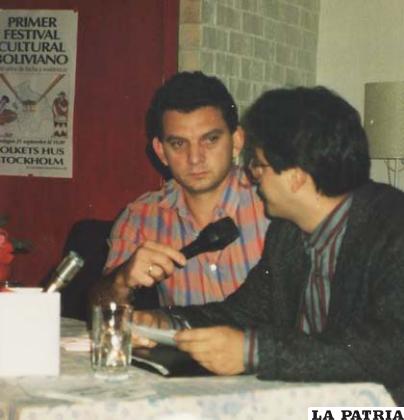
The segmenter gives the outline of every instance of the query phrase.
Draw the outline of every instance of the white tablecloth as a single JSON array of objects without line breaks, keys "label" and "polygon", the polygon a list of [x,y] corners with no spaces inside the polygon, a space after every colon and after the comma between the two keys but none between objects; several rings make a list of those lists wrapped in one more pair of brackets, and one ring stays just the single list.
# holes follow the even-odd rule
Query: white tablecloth
[{"label": "white tablecloth", "polygon": [[[307,419],[307,409],[311,406],[394,406],[393,400],[382,385],[367,383],[346,384],[330,383],[326,384],[294,383],[286,383],[257,380],[254,376],[181,378],[167,378],[132,367],[129,379],[121,382],[110,383],[94,378],[90,365],[89,353],[67,352],[61,349],[61,375],[57,377],[26,377],[11,379],[0,378],[0,420],[72,420],[157,419],[161,420],[252,419],[274,420],[279,419]],[[64,335],[74,335],[82,333],[83,325],[75,320],[64,320],[61,327]]]}]

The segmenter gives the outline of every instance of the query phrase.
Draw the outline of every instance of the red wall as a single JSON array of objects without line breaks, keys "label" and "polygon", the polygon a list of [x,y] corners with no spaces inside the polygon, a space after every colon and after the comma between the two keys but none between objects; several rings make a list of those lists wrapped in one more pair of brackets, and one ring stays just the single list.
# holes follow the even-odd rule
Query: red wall
[{"label": "red wall", "polygon": [[59,261],[64,242],[73,222],[83,218],[113,219],[124,205],[146,190],[159,187],[160,178],[145,155],[144,115],[153,92],[163,79],[175,72],[177,59],[178,0],[0,0],[0,8],[11,9],[74,9],[78,11],[78,30],[76,88],[74,119],[73,179],[65,179],[0,176],[0,214],[9,214],[12,218],[6,227],[13,237],[30,239],[35,246],[29,254],[17,256],[13,263],[13,278],[28,285],[38,284]]}]

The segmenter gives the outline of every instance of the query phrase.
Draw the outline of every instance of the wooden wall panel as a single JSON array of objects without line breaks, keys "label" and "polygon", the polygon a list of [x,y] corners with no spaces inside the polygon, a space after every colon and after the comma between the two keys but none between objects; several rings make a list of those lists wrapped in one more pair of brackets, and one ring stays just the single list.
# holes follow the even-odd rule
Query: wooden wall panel
[{"label": "wooden wall panel", "polygon": [[176,71],[177,52],[178,0],[0,0],[0,8],[11,9],[78,9],[78,32],[76,88],[74,123],[73,179],[65,179],[0,176],[0,213],[10,214],[12,218],[7,227],[12,236],[31,239],[35,247],[29,255],[18,255],[13,264],[13,278],[28,285],[38,284],[58,262],[68,232],[74,222],[83,218],[113,219],[123,206],[143,192],[159,186],[160,178],[144,153],[146,143],[144,125],[144,115],[154,90],[168,76]]}]

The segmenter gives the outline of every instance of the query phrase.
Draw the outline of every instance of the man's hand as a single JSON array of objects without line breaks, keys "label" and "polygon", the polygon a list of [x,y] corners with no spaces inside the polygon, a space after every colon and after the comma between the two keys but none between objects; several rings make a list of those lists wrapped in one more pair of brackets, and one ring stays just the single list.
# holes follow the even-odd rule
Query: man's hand
[{"label": "man's hand", "polygon": [[184,255],[170,246],[161,244],[153,241],[146,241],[138,247],[131,257],[126,262],[103,275],[101,281],[96,284],[92,291],[90,296],[93,303],[113,301],[120,303],[128,303],[128,298],[132,289],[141,286],[149,287],[171,275],[175,268],[175,264],[183,267],[186,263],[186,259]]},{"label": "man's hand", "polygon": [[173,272],[176,264],[182,267],[187,263],[184,255],[170,246],[151,241],[146,241],[138,247],[134,253],[121,269],[121,273],[124,282],[124,286],[131,288],[138,286],[144,286],[149,287],[162,280],[170,276]]},{"label": "man's hand", "polygon": [[[166,316],[163,311],[156,309],[158,310],[140,311],[134,311],[132,318],[133,323],[144,326],[162,329],[170,329],[170,324]],[[132,343],[133,347],[154,347],[157,343],[147,338],[138,336],[132,333]]]},{"label": "man's hand", "polygon": [[207,369],[219,375],[232,375],[241,373],[245,370],[243,360],[244,332],[229,327],[221,326],[216,327],[192,329],[179,331],[175,337],[179,349],[187,352],[198,362]]}]

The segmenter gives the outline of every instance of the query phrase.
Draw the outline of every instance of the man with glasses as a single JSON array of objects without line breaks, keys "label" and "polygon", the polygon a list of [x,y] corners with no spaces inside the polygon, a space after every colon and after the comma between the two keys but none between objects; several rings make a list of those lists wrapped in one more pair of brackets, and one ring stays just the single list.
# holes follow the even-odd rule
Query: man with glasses
[{"label": "man with glasses", "polygon": [[[249,167],[258,185],[258,190],[272,219],[261,260],[250,272],[243,286],[223,302],[184,308],[175,307],[155,315],[136,313],[134,318],[140,322],[146,318],[150,324],[158,318],[168,325],[172,319],[187,321],[191,327],[178,332],[175,337],[178,347],[187,352],[202,365],[213,372],[226,375],[255,371],[261,379],[296,381],[369,381],[383,383],[388,389],[396,391],[404,382],[404,193],[389,186],[372,182],[369,178],[370,164],[367,139],[357,111],[342,98],[325,88],[300,88],[278,89],[264,93],[247,112],[245,123],[248,145],[254,154]],[[143,344],[154,345],[143,338]]]}]

